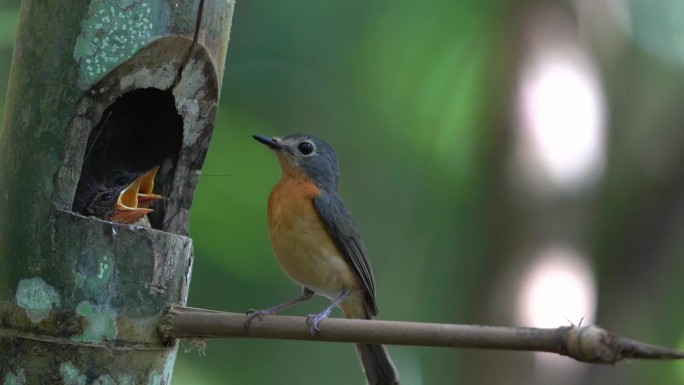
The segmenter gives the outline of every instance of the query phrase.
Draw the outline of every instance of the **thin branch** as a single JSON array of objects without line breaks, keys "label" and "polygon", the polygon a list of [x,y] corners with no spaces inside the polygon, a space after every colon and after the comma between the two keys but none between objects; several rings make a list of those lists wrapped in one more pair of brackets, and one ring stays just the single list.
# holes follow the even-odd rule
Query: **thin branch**
[{"label": "thin branch", "polygon": [[571,326],[548,329],[467,325],[329,318],[321,322],[319,332],[314,339],[304,317],[284,316],[267,316],[260,320],[256,319],[245,329],[245,314],[222,312],[193,308],[171,307],[160,326],[160,333],[169,342],[176,338],[211,338],[216,337],[282,339],[428,346],[551,352],[571,357],[584,362],[612,364],[627,358],[660,359],[684,359],[684,352],[647,344],[617,336],[596,326]]}]

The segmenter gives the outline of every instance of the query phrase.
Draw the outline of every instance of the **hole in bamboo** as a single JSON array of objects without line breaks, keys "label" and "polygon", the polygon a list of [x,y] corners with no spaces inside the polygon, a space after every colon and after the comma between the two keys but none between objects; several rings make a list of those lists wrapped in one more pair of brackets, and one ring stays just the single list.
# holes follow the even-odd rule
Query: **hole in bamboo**
[{"label": "hole in bamboo", "polygon": [[[182,143],[183,129],[183,121],[176,108],[172,92],[151,88],[132,90],[122,95],[104,111],[100,120],[90,132],[72,210],[83,213],[83,207],[95,194],[92,185],[105,186],[110,185],[122,174],[138,174],[160,166],[154,181],[154,193],[167,197],[172,189],[173,177]],[[148,215],[151,227],[165,231],[165,218],[174,214],[165,212],[169,201],[165,199],[156,201],[149,207],[155,210]]]}]

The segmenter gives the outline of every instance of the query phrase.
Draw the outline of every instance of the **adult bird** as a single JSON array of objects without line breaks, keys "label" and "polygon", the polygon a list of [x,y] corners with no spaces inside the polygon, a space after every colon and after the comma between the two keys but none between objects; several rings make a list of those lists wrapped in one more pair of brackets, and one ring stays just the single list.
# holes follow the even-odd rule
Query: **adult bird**
[{"label": "adult bird", "polygon": [[[247,314],[246,327],[255,319],[275,313],[282,309],[308,299],[315,293],[331,298],[333,302],[319,314],[309,316],[312,335],[318,331],[320,322],[327,317],[335,307],[339,307],[346,318],[374,319],[378,312],[375,297],[375,284],[363,240],[351,215],[337,194],[339,170],[336,153],[329,144],[313,136],[301,134],[293,134],[281,138],[253,135],[255,139],[273,150],[279,159],[283,175],[271,192],[268,201],[268,224],[271,242],[276,258],[282,269],[292,280],[303,287],[302,295],[292,300],[265,310],[252,310]],[[398,374],[384,346],[376,344],[357,344],[356,349],[368,383],[374,385],[391,385],[400,384]]]}]

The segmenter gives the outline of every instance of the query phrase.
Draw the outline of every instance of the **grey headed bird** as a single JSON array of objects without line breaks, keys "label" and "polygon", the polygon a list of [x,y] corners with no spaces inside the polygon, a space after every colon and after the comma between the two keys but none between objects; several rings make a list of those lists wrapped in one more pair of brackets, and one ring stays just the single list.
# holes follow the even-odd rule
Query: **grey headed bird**
[{"label": "grey headed bird", "polygon": [[[271,314],[312,297],[314,293],[330,298],[333,302],[319,314],[309,316],[311,331],[314,336],[319,329],[319,325],[335,307],[339,307],[346,318],[374,319],[378,312],[375,297],[375,283],[363,241],[356,224],[337,193],[337,186],[339,174],[338,160],[334,150],[329,144],[313,136],[301,134],[295,134],[282,137],[268,137],[254,134],[255,139],[275,152],[282,168],[282,176],[271,192],[268,201],[268,225],[271,242],[276,258],[282,269],[292,280],[301,286],[303,291],[300,297],[265,310],[252,310],[246,314],[245,328],[255,319]],[[357,344],[356,348],[369,385],[399,385],[399,377],[395,367],[384,346],[376,344]]]}]

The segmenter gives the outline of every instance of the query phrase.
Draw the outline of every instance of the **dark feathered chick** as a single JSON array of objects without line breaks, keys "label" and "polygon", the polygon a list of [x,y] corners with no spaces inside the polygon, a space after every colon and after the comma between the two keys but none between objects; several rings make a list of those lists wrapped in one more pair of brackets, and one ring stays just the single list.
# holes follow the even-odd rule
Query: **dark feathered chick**
[{"label": "dark feathered chick", "polygon": [[138,207],[148,208],[153,202],[164,198],[160,195],[153,193],[154,183],[154,179],[160,166],[157,166],[145,172],[115,171],[109,174],[106,178],[105,184],[108,186],[126,187],[136,179],[140,179],[140,185],[137,195],[138,203]]},{"label": "dark feathered chick", "polygon": [[115,222],[131,224],[135,223],[153,210],[148,207],[154,200],[161,199],[160,195],[152,193],[154,181],[158,166],[147,172],[140,173],[115,171],[104,177],[104,182],[99,182],[92,178],[84,182],[79,183],[72,210],[87,216],[95,216],[99,218]]}]

